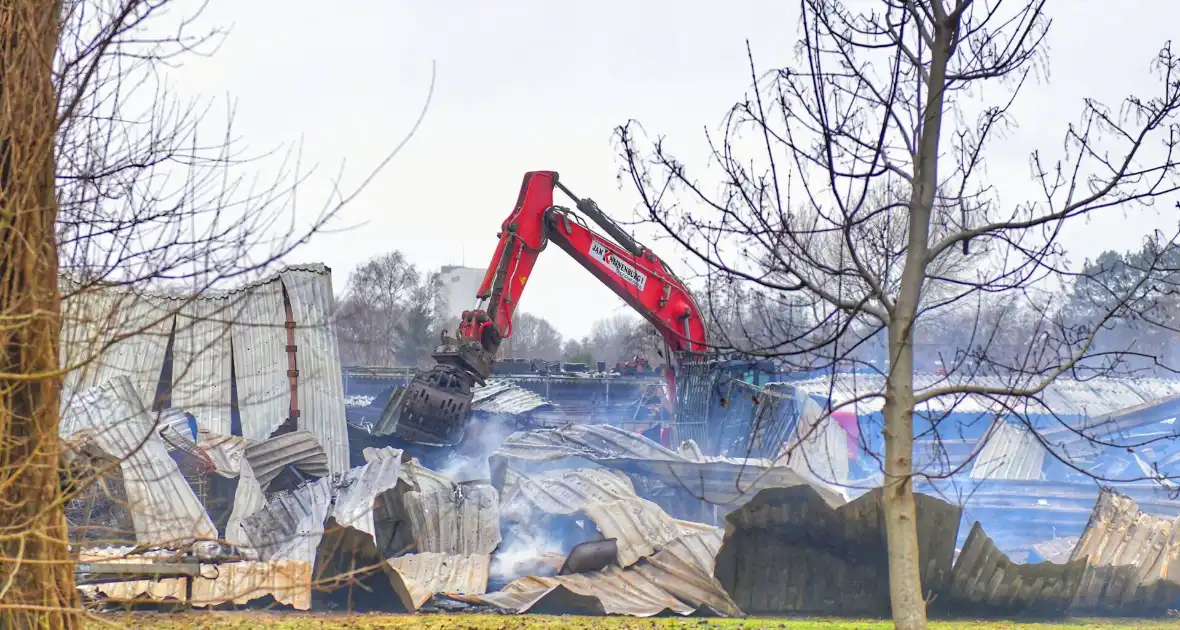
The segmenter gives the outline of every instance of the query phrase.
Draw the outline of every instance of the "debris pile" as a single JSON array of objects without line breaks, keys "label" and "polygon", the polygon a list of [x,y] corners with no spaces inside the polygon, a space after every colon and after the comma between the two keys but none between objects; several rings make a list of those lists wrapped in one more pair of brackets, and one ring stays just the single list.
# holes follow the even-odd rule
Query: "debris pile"
[{"label": "debris pile", "polygon": [[[334,473],[314,433],[293,430],[258,440],[191,429],[175,411],[154,419],[124,376],[82,393],[63,416],[64,460],[73,470],[103,470],[124,486],[135,546],[79,549],[82,591],[90,599],[125,602],[177,600],[193,606],[274,602],[302,610],[341,607],[414,612],[476,608],[509,612],[651,615],[840,614],[889,615],[888,572],[880,489],[851,498],[786,459],[741,459],[703,455],[691,440],[672,451],[640,435],[607,425],[575,425],[519,431],[485,447],[483,476],[429,468],[405,448],[365,447],[360,464]],[[918,495],[919,567],[933,606],[950,613],[1059,615],[1075,612],[1162,615],[1180,593],[1180,523],[1141,513],[1133,501],[1108,490],[1100,498],[1087,527],[1064,563],[1019,564],[1003,556],[977,523],[957,557],[955,546],[962,509],[934,497]],[[230,485],[228,506],[199,498],[183,470],[192,466]]]}]

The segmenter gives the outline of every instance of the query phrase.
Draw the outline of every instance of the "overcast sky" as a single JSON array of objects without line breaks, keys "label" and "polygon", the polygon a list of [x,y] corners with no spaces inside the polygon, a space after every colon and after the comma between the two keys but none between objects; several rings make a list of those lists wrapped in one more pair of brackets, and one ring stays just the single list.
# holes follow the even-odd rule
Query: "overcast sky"
[{"label": "overcast sky", "polygon": [[[418,133],[377,180],[344,212],[340,224],[354,229],[318,237],[291,260],[324,262],[332,268],[338,292],[350,271],[367,258],[397,248],[425,269],[447,264],[486,267],[499,225],[511,208],[525,170],[553,169],[578,194],[591,197],[619,220],[634,220],[634,192],[619,188],[612,127],[634,117],[651,132],[665,134],[686,156],[701,149],[703,126],[716,127],[725,111],[747,88],[745,40],[750,39],[757,60],[765,66],[788,64],[798,30],[797,1],[603,0],[596,2],[346,0],[329,4],[311,0],[212,0],[199,24],[231,27],[229,37],[214,58],[192,58],[173,73],[174,83],[186,93],[230,97],[236,102],[235,133],[258,151],[303,140],[304,160],[321,166],[301,192],[301,203],[322,202],[342,161],[346,159],[345,184],[353,184],[407,134],[425,100],[433,61],[437,64],[437,82],[432,104]],[[1024,91],[1015,113],[1020,125],[991,157],[991,177],[1007,203],[1027,180],[1027,153],[1034,148],[1058,151],[1065,124],[1077,119],[1082,97],[1092,96],[1113,104],[1132,91],[1153,88],[1147,67],[1154,53],[1175,30],[1180,7],[1175,0],[1137,0],[1116,11],[1114,3],[1095,0],[1057,0],[1049,5],[1055,20],[1051,33],[1052,81]],[[596,318],[627,311],[627,307],[555,247],[544,253],[522,302],[524,310],[546,317],[566,335],[585,335]],[[1127,216],[1117,211],[1071,228],[1066,242],[1078,261],[1107,249],[1135,248],[1145,232],[1177,222],[1154,211]],[[655,241],[650,231],[638,235],[673,265],[682,256],[670,242]],[[172,9],[174,17],[201,3],[185,0]]]}]

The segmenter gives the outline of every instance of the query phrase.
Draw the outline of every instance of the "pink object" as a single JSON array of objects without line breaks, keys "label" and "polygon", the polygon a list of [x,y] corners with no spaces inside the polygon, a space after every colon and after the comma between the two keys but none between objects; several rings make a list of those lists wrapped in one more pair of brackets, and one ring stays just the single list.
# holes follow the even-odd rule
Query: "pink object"
[{"label": "pink object", "polygon": [[855,413],[850,411],[833,411],[831,417],[846,431],[849,456],[850,460],[856,458],[859,439],[859,430],[858,419]]}]

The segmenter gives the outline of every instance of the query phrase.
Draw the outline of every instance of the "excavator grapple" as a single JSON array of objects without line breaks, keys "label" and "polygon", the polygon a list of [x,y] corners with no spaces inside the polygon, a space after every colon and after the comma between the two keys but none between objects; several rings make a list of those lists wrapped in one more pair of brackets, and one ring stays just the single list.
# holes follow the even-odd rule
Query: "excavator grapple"
[{"label": "excavator grapple", "polygon": [[[437,364],[416,374],[406,386],[392,396],[382,413],[381,424],[393,427],[393,434],[408,441],[441,446],[455,445],[463,440],[476,385],[483,385],[490,374],[500,342],[512,334],[512,317],[538,256],[549,242],[555,243],[652,323],[664,339],[669,357],[706,351],[705,326],[698,307],[688,289],[656,255],[630,237],[589,199],[580,199],[559,182],[556,171],[526,172],[513,213],[502,223],[497,248],[477,294],[478,308],[464,312],[454,338],[445,332],[433,356]],[[553,191],[558,188],[576,202],[577,209],[604,229],[611,239],[591,231],[577,213],[553,204]],[[674,375],[668,370],[668,397],[674,401]]]}]

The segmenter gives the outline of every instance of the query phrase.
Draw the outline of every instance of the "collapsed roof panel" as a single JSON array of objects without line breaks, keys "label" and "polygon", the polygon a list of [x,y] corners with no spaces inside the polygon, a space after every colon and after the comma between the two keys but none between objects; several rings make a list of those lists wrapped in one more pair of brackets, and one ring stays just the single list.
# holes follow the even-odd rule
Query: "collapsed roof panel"
[{"label": "collapsed roof panel", "polygon": [[400,500],[394,509],[394,515],[410,524],[407,534],[413,540],[405,541],[420,553],[428,552],[465,556],[490,553],[500,544],[499,493],[489,483],[477,481],[456,484],[446,477],[411,460],[402,467],[402,481],[398,489]]},{"label": "collapsed roof panel", "polygon": [[427,552],[406,555],[386,560],[386,566],[393,571],[389,578],[395,592],[408,612],[415,612],[438,593],[458,593],[468,595],[479,595],[486,592],[489,574],[490,556],[483,554],[467,556]]},{"label": "collapsed roof panel", "polygon": [[741,459],[700,456],[689,451],[678,453],[663,447],[646,437],[608,425],[568,425],[558,428],[520,432],[510,436],[490,458],[493,482],[502,484],[508,462],[521,464],[551,462],[572,458],[583,458],[604,466],[636,475],[657,479],[669,486],[682,488],[693,496],[710,503],[734,507],[747,501],[761,488],[813,485],[830,505],[844,504],[843,495],[837,488],[809,480],[786,464],[762,459]]},{"label": "collapsed roof panel", "polygon": [[144,408],[128,376],[119,376],[104,385],[87,390],[71,401],[61,419],[60,432],[64,438],[93,442],[101,451],[118,460],[138,543],[160,545],[186,544],[195,539],[216,539],[217,530],[156,432],[153,420]]}]

